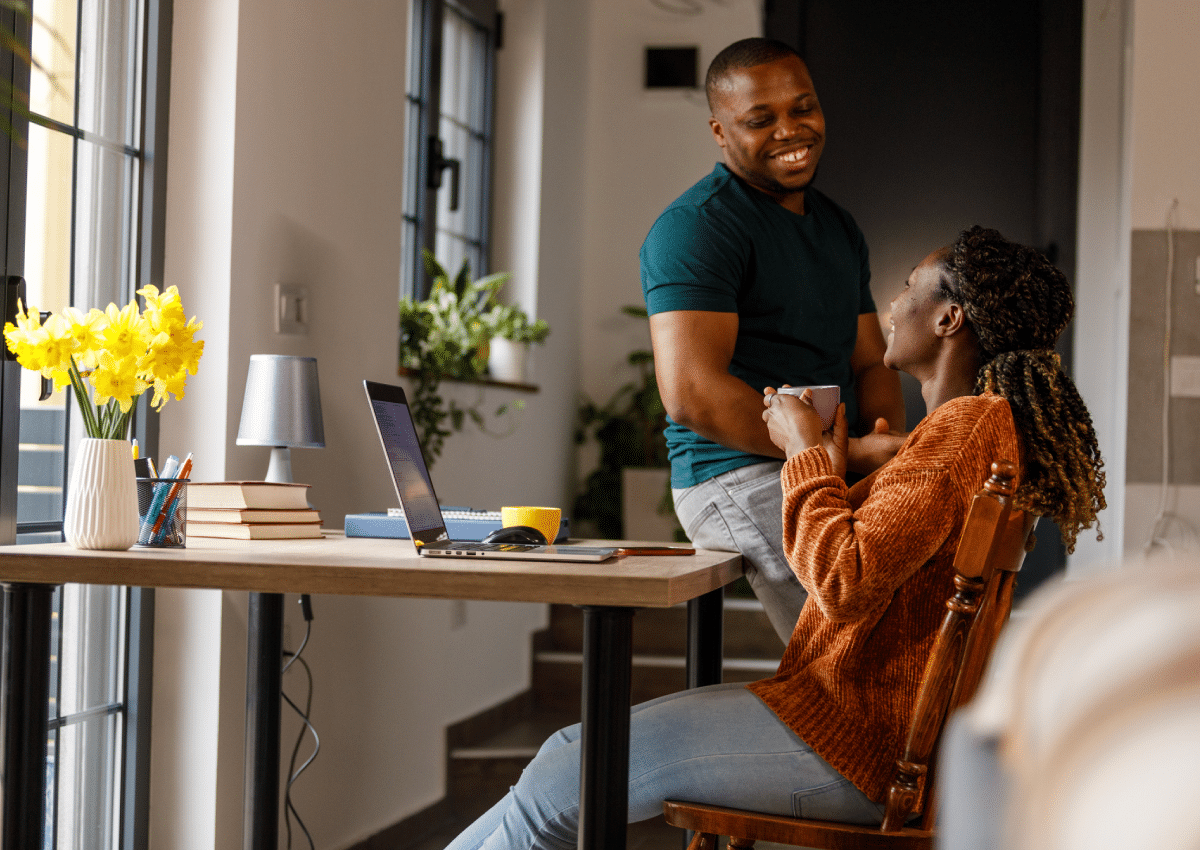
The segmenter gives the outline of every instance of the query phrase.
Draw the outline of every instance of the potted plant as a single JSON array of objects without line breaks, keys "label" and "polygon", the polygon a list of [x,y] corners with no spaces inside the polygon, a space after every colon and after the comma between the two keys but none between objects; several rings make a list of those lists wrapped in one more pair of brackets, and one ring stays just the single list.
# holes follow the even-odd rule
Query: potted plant
[{"label": "potted plant", "polygon": [[[636,369],[637,377],[618,388],[605,404],[597,405],[585,398],[579,409],[575,439],[578,445],[593,437],[600,446],[599,466],[585,479],[584,490],[576,500],[574,518],[594,523],[597,536],[609,539],[623,539],[637,530],[627,518],[631,514],[651,520],[651,526],[661,529],[652,536],[669,535],[671,539],[681,539],[674,520],[669,481],[669,464],[664,430],[667,424],[666,413],[657,384],[652,350],[638,349],[627,354],[627,362]],[[624,306],[621,312],[646,319],[646,309],[640,306]]]},{"label": "potted plant", "polygon": [[488,319],[493,334],[490,344],[488,367],[489,374],[496,380],[523,384],[526,380],[529,349],[532,344],[544,342],[550,331],[548,323],[541,319],[531,321],[526,313],[515,305],[497,305],[489,312]]},{"label": "potted plant", "polygon": [[[468,262],[464,262],[454,278],[427,250],[423,255],[426,270],[432,280],[429,297],[420,301],[407,296],[399,301],[400,367],[413,375],[417,384],[409,404],[423,450],[430,465],[440,455],[445,438],[460,430],[468,417],[486,431],[485,419],[477,404],[465,407],[442,397],[438,388],[444,379],[472,381],[483,378],[488,365],[489,351],[499,327],[522,331],[539,342],[550,332],[545,322],[530,322],[520,309],[499,304],[495,296],[512,275],[503,271],[472,281]],[[495,416],[523,408],[523,400],[498,406]]]}]

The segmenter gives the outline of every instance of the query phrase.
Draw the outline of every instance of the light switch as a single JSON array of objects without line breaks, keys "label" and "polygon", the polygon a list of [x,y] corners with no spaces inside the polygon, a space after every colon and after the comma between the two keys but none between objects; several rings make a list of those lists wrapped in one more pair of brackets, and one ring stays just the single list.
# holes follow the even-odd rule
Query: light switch
[{"label": "light switch", "polygon": [[307,335],[309,324],[309,298],[307,286],[292,284],[276,284],[275,289],[276,310],[275,319],[275,329],[277,334],[300,335]]},{"label": "light switch", "polygon": [[1200,397],[1200,356],[1171,356],[1171,395],[1175,397]]}]

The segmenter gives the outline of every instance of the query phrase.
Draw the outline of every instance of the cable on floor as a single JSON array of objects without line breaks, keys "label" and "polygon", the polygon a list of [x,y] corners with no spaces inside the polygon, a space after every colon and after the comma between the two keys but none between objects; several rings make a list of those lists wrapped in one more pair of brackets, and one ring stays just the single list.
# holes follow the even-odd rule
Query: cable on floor
[{"label": "cable on floor", "polygon": [[[313,678],[311,669],[301,655],[311,636],[313,614],[310,595],[304,594],[298,599],[306,623],[304,636],[298,649],[293,653],[285,650],[284,655],[289,657],[281,670],[284,675],[297,660],[306,673],[307,681],[307,694],[303,710],[284,691],[281,696],[300,718],[302,725],[293,749],[289,764],[289,773],[284,796],[285,821],[288,850],[292,847],[292,817],[307,840],[310,850],[315,850],[315,845],[311,835],[291,800],[291,788],[295,781],[317,756],[320,748],[320,739],[310,719],[313,693]],[[306,733],[313,737],[313,750],[306,760],[297,769],[296,761]]]}]

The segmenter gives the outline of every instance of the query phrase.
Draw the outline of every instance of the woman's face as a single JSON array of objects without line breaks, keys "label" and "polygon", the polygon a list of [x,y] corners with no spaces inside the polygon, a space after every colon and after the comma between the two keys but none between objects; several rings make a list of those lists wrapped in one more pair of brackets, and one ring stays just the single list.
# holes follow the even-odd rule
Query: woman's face
[{"label": "woman's face", "polygon": [[946,299],[940,292],[940,285],[946,274],[943,260],[948,250],[943,248],[931,253],[910,274],[903,290],[891,303],[891,325],[883,361],[889,368],[901,370],[920,378],[921,366],[932,361],[937,349],[936,327]]}]

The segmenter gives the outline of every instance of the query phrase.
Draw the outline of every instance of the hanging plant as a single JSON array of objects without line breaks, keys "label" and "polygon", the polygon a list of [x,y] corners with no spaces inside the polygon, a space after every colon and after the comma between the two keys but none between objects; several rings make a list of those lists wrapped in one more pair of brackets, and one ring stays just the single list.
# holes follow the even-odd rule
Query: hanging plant
[{"label": "hanging plant", "polygon": [[[416,384],[410,408],[422,448],[430,465],[441,453],[445,439],[461,429],[468,418],[486,432],[486,420],[479,408],[481,401],[467,407],[443,398],[438,388],[444,379],[475,380],[485,377],[490,342],[496,335],[523,334],[532,341],[543,342],[550,329],[544,321],[530,322],[525,313],[515,306],[499,304],[496,296],[512,274],[503,271],[472,281],[469,263],[465,261],[454,278],[427,250],[423,254],[425,268],[432,281],[429,297],[421,301],[407,296],[399,301],[400,367],[413,371]],[[518,400],[497,407],[495,417],[522,409],[525,402]]]}]

